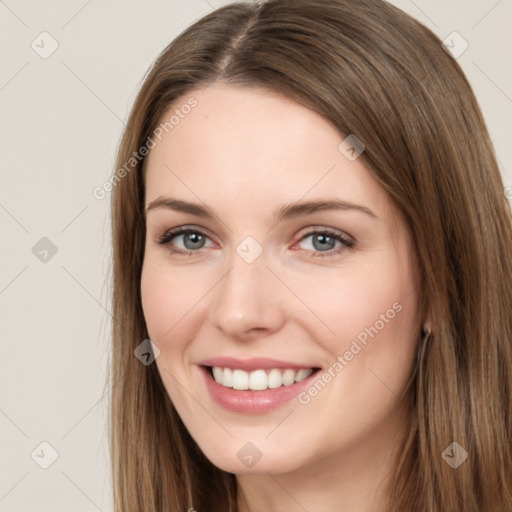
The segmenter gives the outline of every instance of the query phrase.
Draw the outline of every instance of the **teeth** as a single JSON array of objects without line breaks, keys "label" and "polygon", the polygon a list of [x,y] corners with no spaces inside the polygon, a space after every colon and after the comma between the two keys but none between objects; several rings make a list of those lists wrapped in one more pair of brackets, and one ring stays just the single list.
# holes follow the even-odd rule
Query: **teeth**
[{"label": "teeth", "polygon": [[246,372],[241,370],[235,369],[233,371],[232,388],[238,390],[247,390],[249,387],[249,374]]},{"label": "teeth", "polygon": [[296,372],[294,370],[290,369],[286,369],[283,373],[282,378],[283,385],[288,386],[294,383],[295,381],[295,376]]},{"label": "teeth", "polygon": [[282,386],[282,380],[281,371],[277,369],[271,369],[267,377],[267,379],[268,387],[272,389],[277,388]]},{"label": "teeth", "polygon": [[261,369],[250,372],[238,369],[231,370],[230,368],[212,367],[214,380],[218,383],[226,387],[238,390],[260,390],[273,389],[283,386],[289,386],[295,383],[303,380],[313,373],[313,368],[296,370],[292,369],[281,370],[277,369],[265,370]]},{"label": "teeth", "polygon": [[314,370],[310,369],[300,369],[296,374],[295,378],[295,382],[299,382],[303,380],[309,376],[312,372]]},{"label": "teeth", "polygon": [[[262,370],[257,370],[250,373],[249,376],[248,388],[252,390],[264,390],[268,387],[266,371]],[[242,372],[245,373],[247,372]]]}]

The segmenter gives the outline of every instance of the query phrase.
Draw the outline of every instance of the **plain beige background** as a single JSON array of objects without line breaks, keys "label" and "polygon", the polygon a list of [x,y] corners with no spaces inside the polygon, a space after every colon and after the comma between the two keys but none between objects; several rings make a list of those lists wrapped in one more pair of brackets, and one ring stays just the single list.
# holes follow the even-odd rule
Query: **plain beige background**
[{"label": "plain beige background", "polygon": [[[127,114],[149,65],[172,38],[197,18],[228,2],[219,0],[157,1],[84,0],[32,2],[17,0],[0,0],[0,37],[2,50],[0,73],[1,164],[0,215],[2,242],[0,273],[0,312],[2,353],[0,363],[0,511],[16,512],[111,511],[106,421],[109,388],[104,386],[109,342],[110,304],[106,286],[110,246],[108,199],[96,200],[91,191],[104,183],[114,170],[115,152]],[[392,0],[394,4],[411,14],[443,39],[456,30],[470,46],[458,57],[480,101],[500,162],[508,197],[512,198],[512,151],[510,141],[512,110],[511,26],[512,3],[508,0]]]}]

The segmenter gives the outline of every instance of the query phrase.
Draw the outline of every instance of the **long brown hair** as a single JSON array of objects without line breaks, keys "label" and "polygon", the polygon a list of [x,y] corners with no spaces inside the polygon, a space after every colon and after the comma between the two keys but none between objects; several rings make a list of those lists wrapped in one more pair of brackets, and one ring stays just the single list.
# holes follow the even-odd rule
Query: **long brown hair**
[{"label": "long brown hair", "polygon": [[[492,146],[479,106],[461,69],[433,33],[403,12],[382,0],[271,0],[257,3],[234,3],[216,10],[190,26],[163,51],[149,71],[133,107],[118,151],[117,172],[112,183],[113,275],[113,350],[112,357],[111,448],[115,512],[209,511],[236,511],[236,477],[215,467],[203,455],[184,427],[166,392],[155,364],[144,366],[134,355],[134,349],[148,336],[141,306],[140,283],[145,241],[143,157],[126,164],[145,145],[170,107],[196,89],[220,80],[236,86],[255,86],[282,94],[320,113],[344,134],[355,134],[366,146],[361,158],[403,213],[411,233],[421,278],[422,313],[431,313],[432,334],[421,348],[412,381],[413,397],[410,432],[390,488],[391,512],[512,512],[512,218]],[[455,469],[442,454],[455,441],[468,452],[468,459]]]}]

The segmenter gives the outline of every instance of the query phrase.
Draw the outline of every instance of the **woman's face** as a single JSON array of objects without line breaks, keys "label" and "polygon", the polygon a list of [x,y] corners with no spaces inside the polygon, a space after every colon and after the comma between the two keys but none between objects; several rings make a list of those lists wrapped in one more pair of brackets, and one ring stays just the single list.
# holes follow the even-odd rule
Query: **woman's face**
[{"label": "woman's face", "polygon": [[357,154],[331,124],[316,113],[284,97],[257,89],[215,84],[181,98],[164,117],[178,116],[149,153],[145,177],[147,234],[141,286],[144,313],[151,340],[160,352],[155,362],[168,393],[183,422],[206,456],[217,466],[232,473],[288,472],[328,461],[351,460],[354,468],[392,444],[409,411],[399,396],[404,391],[413,366],[421,321],[418,315],[418,293],[411,241],[403,219]]}]

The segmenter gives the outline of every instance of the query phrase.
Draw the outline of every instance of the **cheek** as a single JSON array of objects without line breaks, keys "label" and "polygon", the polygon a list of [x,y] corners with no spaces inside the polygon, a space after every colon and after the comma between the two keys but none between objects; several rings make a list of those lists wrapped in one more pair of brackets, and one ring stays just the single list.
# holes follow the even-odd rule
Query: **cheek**
[{"label": "cheek", "polygon": [[206,298],[209,289],[213,286],[215,276],[209,275],[208,270],[191,273],[190,269],[170,266],[160,255],[149,254],[145,260],[142,271],[140,286],[143,312],[150,339],[159,347],[164,356],[170,352],[182,351],[193,337],[195,330],[199,328],[201,323],[199,319],[205,315]]},{"label": "cheek", "polygon": [[[389,262],[381,253],[374,265],[353,266],[332,272],[328,278],[317,279],[312,281],[310,277],[297,280],[296,293],[316,316],[306,315],[311,319],[306,326],[312,337],[324,346],[334,359],[348,351],[366,355],[357,357],[347,356],[359,361],[357,365],[368,366],[369,360],[378,359],[389,362],[392,357],[394,363],[410,358],[414,346],[412,342],[417,325],[417,294],[411,265],[405,267],[398,264],[396,257],[389,257]],[[401,355],[396,357],[397,350],[401,350]]]},{"label": "cheek", "polygon": [[153,258],[149,257],[144,263],[141,279],[141,295],[143,312],[150,337],[159,347],[167,340],[172,337],[181,318],[185,315],[187,303],[192,301],[193,288],[185,285],[178,272],[171,272]]},{"label": "cheek", "polygon": [[160,274],[154,270],[153,266],[144,263],[141,279],[141,293],[142,305],[144,316],[150,337],[154,341],[160,340],[165,331],[172,327],[172,319],[168,313],[174,311],[174,300],[172,294],[168,293],[169,288],[165,286]]},{"label": "cheek", "polygon": [[[381,253],[373,265],[347,268],[339,272],[333,272],[330,281],[319,280],[314,288],[307,288],[305,280],[301,282],[300,293],[304,294],[303,299],[322,321],[312,317],[312,321],[302,323],[303,328],[308,329],[311,337],[330,354],[325,370],[319,378],[322,382],[315,381],[299,398],[300,402],[323,418],[323,424],[345,425],[347,437],[360,438],[379,428],[394,412],[400,402],[397,398],[404,390],[409,380],[415,356],[418,317],[417,304],[418,297],[412,267],[405,268],[397,263],[396,256],[387,258]],[[335,444],[338,435],[333,429],[323,435]],[[334,332],[325,337],[326,324]]]}]

